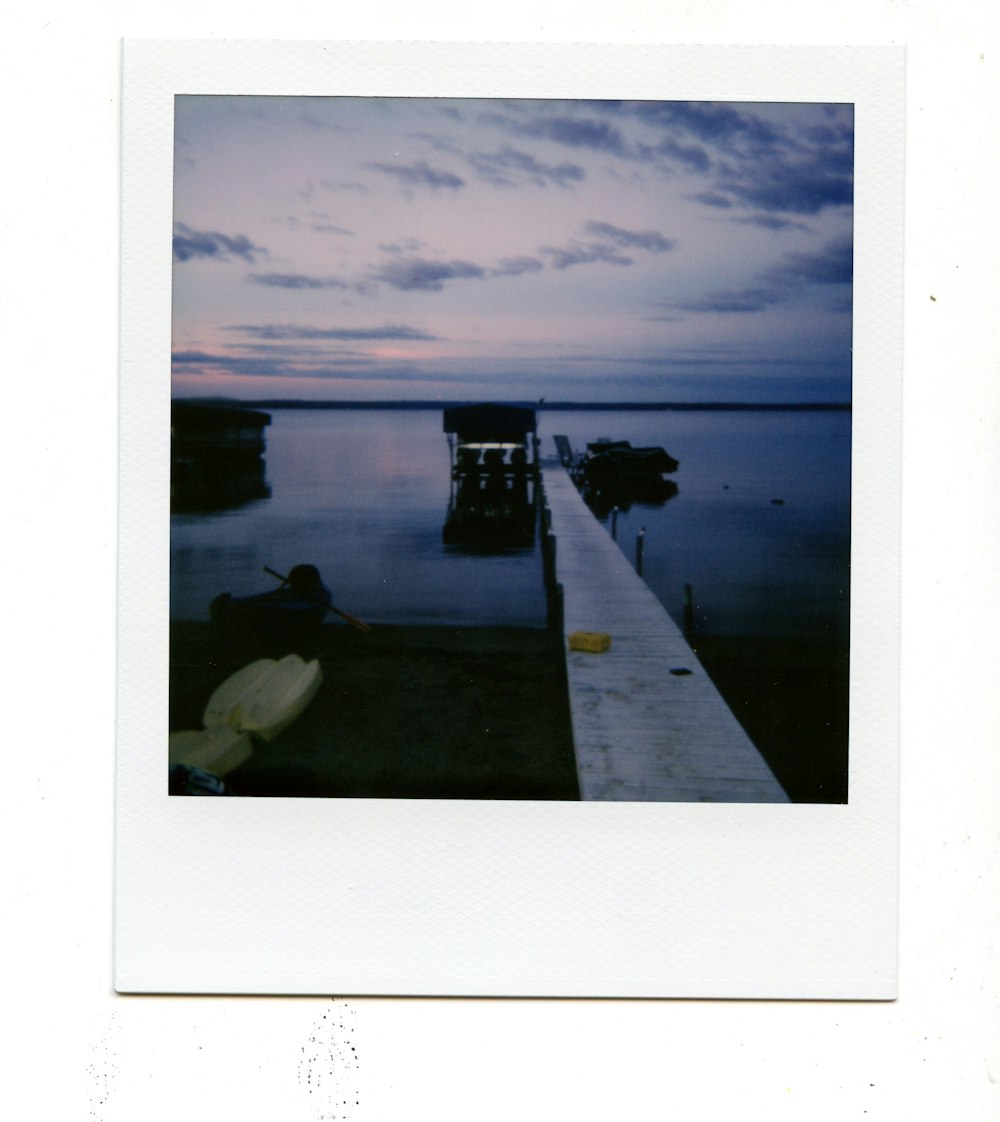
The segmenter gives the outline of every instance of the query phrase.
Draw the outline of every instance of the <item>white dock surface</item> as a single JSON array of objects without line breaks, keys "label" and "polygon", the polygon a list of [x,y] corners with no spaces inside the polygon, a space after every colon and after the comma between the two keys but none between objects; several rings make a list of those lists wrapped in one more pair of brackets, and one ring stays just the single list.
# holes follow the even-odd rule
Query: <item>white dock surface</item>
[{"label": "white dock surface", "polygon": [[[556,578],[564,588],[564,636],[576,631],[609,632],[612,648],[599,654],[566,650],[569,696],[581,799],[588,800],[719,802],[788,802],[786,794],[718,692],[675,623],[585,503],[564,468],[556,463],[544,469],[545,493],[556,538]],[[676,668],[692,673],[674,675]]]}]

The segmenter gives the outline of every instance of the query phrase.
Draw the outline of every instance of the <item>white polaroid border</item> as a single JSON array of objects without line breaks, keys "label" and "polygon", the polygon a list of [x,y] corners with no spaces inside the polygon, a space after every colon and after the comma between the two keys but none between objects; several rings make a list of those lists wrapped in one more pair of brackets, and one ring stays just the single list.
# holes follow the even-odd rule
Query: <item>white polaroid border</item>
[{"label": "white polaroid border", "polygon": [[[116,824],[115,984],[119,992],[277,994],[892,999],[896,988],[901,353],[902,349],[903,51],[894,48],[700,47],[535,44],[141,41],[124,44],[119,697]],[[181,799],[167,796],[165,777],[168,663],[170,314],[174,95],[192,93],[596,98],[852,102],[856,108],[851,709],[850,805],[621,804],[308,799]]]}]

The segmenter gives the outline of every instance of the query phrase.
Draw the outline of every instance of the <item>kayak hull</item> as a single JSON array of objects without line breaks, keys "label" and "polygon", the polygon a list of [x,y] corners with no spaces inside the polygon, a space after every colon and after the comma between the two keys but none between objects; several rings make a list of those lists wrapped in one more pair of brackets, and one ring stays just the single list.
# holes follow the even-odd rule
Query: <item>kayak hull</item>
[{"label": "kayak hull", "polygon": [[205,728],[228,726],[266,741],[272,741],[303,713],[322,685],[322,672],[318,659],[307,662],[295,653],[279,659],[260,659],[241,669],[224,681],[211,695],[203,717]]},{"label": "kayak hull", "polygon": [[252,754],[253,749],[250,735],[228,725],[195,730],[170,733],[168,751],[170,765],[180,765],[203,770],[221,778],[247,761]]}]

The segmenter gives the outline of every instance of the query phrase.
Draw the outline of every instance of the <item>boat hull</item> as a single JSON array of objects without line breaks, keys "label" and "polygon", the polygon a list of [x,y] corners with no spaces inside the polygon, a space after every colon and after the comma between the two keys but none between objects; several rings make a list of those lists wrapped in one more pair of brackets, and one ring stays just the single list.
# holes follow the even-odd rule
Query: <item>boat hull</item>
[{"label": "boat hull", "polygon": [[272,741],[303,713],[320,688],[323,678],[319,660],[305,662],[299,655],[291,654],[279,660],[271,659],[257,660],[233,674],[214,691],[206,707],[203,722],[207,729],[227,726],[252,735],[264,741]]}]

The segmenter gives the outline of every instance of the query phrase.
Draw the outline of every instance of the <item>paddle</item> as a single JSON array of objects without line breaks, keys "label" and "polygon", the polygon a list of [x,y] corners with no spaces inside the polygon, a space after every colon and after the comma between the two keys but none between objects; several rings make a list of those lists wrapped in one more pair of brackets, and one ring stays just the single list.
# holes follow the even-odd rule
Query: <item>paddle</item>
[{"label": "paddle", "polygon": [[[328,611],[331,611],[340,616],[356,629],[362,632],[368,633],[372,630],[371,626],[356,617],[342,611],[332,605],[326,605]],[[263,566],[263,571],[279,580],[284,584],[288,584],[288,578],[280,573],[267,566]]]}]

